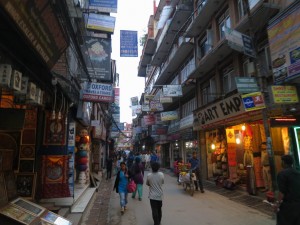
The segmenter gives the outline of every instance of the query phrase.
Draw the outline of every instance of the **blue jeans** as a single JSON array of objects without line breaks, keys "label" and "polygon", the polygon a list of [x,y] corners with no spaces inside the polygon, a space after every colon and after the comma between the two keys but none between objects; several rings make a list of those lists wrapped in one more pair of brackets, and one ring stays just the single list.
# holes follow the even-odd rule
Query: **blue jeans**
[{"label": "blue jeans", "polygon": [[123,192],[119,192],[120,200],[120,206],[122,207],[126,206],[128,202],[127,203],[127,198],[128,194]]}]

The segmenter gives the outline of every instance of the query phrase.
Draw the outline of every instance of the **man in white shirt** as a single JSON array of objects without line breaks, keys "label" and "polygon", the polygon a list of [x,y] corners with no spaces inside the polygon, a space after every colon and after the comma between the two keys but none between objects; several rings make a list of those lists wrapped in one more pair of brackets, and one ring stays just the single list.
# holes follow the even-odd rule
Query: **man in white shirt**
[{"label": "man in white shirt", "polygon": [[162,216],[162,209],[163,191],[162,187],[164,183],[164,175],[163,173],[158,171],[160,167],[160,165],[158,162],[154,162],[151,164],[152,172],[153,173],[149,173],[147,177],[146,183],[149,187],[149,196],[152,213],[152,216],[154,221],[154,225],[160,225]]}]

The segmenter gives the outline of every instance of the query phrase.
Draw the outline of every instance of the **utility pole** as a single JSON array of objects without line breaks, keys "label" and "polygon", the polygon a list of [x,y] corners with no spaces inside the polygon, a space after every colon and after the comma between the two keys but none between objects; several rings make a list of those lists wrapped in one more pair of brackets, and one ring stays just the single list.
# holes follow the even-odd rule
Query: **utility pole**
[{"label": "utility pole", "polygon": [[[274,158],[274,153],[272,150],[272,141],[270,135],[270,130],[268,116],[268,112],[267,108],[263,108],[262,111],[262,116],[265,133],[267,145],[267,150],[269,158],[269,163],[271,172],[272,182],[272,190],[269,190],[274,192],[278,190],[277,184],[276,173]],[[262,92],[264,99],[266,99],[266,93],[268,93],[265,89],[265,81],[259,69],[260,65],[257,59],[257,57],[253,57],[252,60],[254,64],[254,70],[255,75],[258,79],[261,93]],[[253,48],[257,54],[257,50],[256,46],[258,45],[254,42],[255,34],[253,31],[253,24],[252,17],[248,0],[243,0],[244,5],[246,8],[246,12],[248,17],[249,23],[249,34],[251,38],[253,43]]]}]

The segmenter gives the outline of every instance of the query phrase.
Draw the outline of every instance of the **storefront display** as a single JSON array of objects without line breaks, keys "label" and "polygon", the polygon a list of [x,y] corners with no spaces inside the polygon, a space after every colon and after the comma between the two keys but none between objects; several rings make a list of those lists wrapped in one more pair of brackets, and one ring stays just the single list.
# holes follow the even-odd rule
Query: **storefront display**
[{"label": "storefront display", "polygon": [[55,225],[72,225],[72,222],[59,215],[56,214],[39,205],[20,197],[10,202],[6,205],[0,209],[0,220],[6,225],[13,225],[17,224],[34,225],[44,224]]}]

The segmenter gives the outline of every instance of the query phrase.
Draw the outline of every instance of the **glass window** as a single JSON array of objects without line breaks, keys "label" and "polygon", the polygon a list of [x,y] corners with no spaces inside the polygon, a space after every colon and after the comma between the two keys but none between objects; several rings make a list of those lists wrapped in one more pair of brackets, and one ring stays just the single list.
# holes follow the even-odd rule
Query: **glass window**
[{"label": "glass window", "polygon": [[227,28],[231,28],[231,23],[228,9],[227,9],[224,14],[221,15],[218,20],[220,36],[220,39],[223,39],[225,36],[225,29]]},{"label": "glass window", "polygon": [[233,69],[225,69],[223,72],[223,92],[226,94],[234,90],[235,88],[236,90],[236,86],[235,77],[236,77],[235,73]]}]

